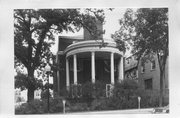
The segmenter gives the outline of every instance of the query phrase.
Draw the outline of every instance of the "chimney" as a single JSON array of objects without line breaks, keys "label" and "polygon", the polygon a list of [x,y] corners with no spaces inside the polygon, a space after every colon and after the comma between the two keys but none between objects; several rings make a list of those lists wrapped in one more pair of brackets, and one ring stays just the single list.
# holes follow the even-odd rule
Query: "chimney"
[{"label": "chimney", "polygon": [[[89,31],[84,27],[84,40],[99,40],[103,38],[103,24],[98,20],[97,19],[95,26],[96,24],[96,28],[94,28],[94,32],[93,30],[94,35],[91,35]],[[97,27],[97,31],[96,29]]]}]

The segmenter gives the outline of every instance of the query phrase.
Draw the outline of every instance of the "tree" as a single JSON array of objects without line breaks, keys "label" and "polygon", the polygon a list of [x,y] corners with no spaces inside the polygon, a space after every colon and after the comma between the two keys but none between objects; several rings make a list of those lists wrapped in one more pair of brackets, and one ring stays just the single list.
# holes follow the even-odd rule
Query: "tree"
[{"label": "tree", "polygon": [[104,18],[103,15],[103,10],[95,9],[83,9],[86,12],[82,12],[81,13],[82,9],[38,9],[39,10],[31,9],[15,9],[14,12],[14,34],[15,56],[15,68],[19,66],[22,66],[27,69],[27,73],[26,82],[28,86],[24,86],[27,88],[28,92],[28,101],[33,100],[34,98],[34,91],[36,88],[36,82],[37,82],[34,76],[34,71],[38,70],[42,71],[46,63],[49,63],[49,58],[51,54],[50,49],[51,45],[54,44],[54,37],[53,37],[55,33],[62,33],[62,31],[70,31],[72,32],[80,30],[81,27],[85,27],[91,32],[94,27],[90,27],[94,24],[97,19],[103,22]]},{"label": "tree", "polygon": [[122,19],[120,19],[120,29],[112,36],[114,37],[118,37],[118,40],[121,40],[127,42],[132,46],[132,53],[136,56],[138,60],[142,59],[145,63],[146,60],[151,60],[152,55],[157,55],[160,71],[160,93],[159,106],[162,106],[163,98],[163,88],[165,72],[165,67],[169,53],[169,49],[168,26],[168,8],[143,8],[135,10],[131,9],[127,9]]},{"label": "tree", "polygon": [[[20,73],[22,72],[17,72],[17,75],[15,77],[15,88],[21,88],[19,89],[24,90],[30,87],[28,80],[29,81],[28,79],[28,75],[26,74]],[[43,88],[43,81],[37,78],[34,78],[34,81],[30,81],[33,83],[35,90],[39,88]]]}]

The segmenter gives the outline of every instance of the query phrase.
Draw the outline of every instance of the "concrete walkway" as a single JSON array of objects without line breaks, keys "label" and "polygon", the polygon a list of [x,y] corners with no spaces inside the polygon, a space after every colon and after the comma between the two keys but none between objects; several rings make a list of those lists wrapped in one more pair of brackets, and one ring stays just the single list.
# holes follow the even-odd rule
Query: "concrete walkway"
[{"label": "concrete walkway", "polygon": [[91,115],[100,114],[152,114],[153,112],[153,108],[148,108],[146,109],[137,109],[123,110],[115,110],[101,111],[94,111],[84,112],[80,112],[66,113],[68,116],[68,114],[71,115],[89,115],[93,114]]}]

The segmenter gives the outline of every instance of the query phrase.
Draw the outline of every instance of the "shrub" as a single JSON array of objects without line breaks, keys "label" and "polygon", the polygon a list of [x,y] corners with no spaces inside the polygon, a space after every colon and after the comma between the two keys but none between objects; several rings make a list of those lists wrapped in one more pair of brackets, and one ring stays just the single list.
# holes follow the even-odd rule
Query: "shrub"
[{"label": "shrub", "polygon": [[108,104],[108,100],[105,98],[101,98],[103,99],[97,99],[93,100],[93,103],[92,101],[90,109],[93,110],[107,110],[108,109],[108,105],[106,104]]},{"label": "shrub", "polygon": [[72,104],[68,106],[67,105],[67,110],[65,111],[70,112],[84,111],[88,111],[89,109],[87,103],[74,103],[76,104]]},{"label": "shrub", "polygon": [[84,85],[83,83],[82,90],[82,97],[87,98],[93,98],[97,99],[103,97],[105,97],[105,83],[101,81],[96,81],[96,83],[88,82],[87,81]]},{"label": "shrub", "polygon": [[31,101],[32,102],[22,104],[21,106],[15,109],[15,114],[40,114],[45,113],[45,109],[46,105],[44,102],[45,101],[36,100],[35,100]]},{"label": "shrub", "polygon": [[64,87],[64,88],[60,90],[60,95],[64,97],[64,98],[68,98],[71,97],[71,93],[69,92],[68,92],[66,87]]},{"label": "shrub", "polygon": [[159,103],[159,91],[155,91],[154,89],[154,91],[150,90],[151,91],[145,90],[138,90],[139,94],[138,94],[141,98],[141,107],[143,108],[154,107],[158,107]]},{"label": "shrub", "polygon": [[46,99],[49,98],[47,97],[52,98],[51,93],[50,95],[50,91],[48,91],[47,89],[41,92],[41,99]]},{"label": "shrub", "polygon": [[107,100],[107,101],[102,104],[96,104],[102,106],[107,106],[102,108],[115,109],[127,109],[138,108],[138,96],[142,97],[141,98],[141,106],[142,108],[153,107],[157,107],[158,105],[158,100],[159,94],[158,96],[158,91],[148,91],[140,89],[138,84],[133,80],[125,80],[120,83],[116,84],[114,87],[112,96],[108,99]]},{"label": "shrub", "polygon": [[[21,106],[15,109],[15,114],[41,114],[46,113],[48,112],[47,105],[47,99],[40,100],[36,100],[36,99],[32,101],[31,102],[22,104]],[[49,112],[52,113],[58,113],[63,111],[63,109],[62,98],[53,98],[55,99],[50,99],[49,106]]]},{"label": "shrub", "polygon": [[[63,107],[62,98],[58,97],[57,98],[51,99],[50,102],[50,113],[56,113],[63,112]],[[66,102],[67,102],[67,101],[66,100]]]}]

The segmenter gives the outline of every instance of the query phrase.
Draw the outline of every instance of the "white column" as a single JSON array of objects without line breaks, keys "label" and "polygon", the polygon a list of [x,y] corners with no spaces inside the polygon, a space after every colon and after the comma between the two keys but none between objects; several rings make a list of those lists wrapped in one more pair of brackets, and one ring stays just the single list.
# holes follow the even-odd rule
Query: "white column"
[{"label": "white column", "polygon": [[124,63],[123,56],[121,56],[120,65],[120,80],[121,82],[124,78]]},{"label": "white column", "polygon": [[[59,96],[60,86],[60,81],[59,78],[60,80],[59,75],[59,71],[57,69],[57,91]],[[57,52],[56,58],[56,62],[58,65],[59,67],[59,61],[58,56],[59,56]]]},{"label": "white column", "polygon": [[68,92],[69,90],[70,85],[69,72],[69,61],[67,57],[66,59],[66,85]]},{"label": "white column", "polygon": [[92,76],[91,80],[92,78],[92,83],[95,83],[95,52],[91,52],[91,78]]},{"label": "white column", "polygon": [[120,56],[118,63],[118,82],[121,82],[121,58]]},{"label": "white column", "polygon": [[73,62],[74,74],[74,84],[77,84],[77,58],[76,54],[74,55],[73,56]]},{"label": "white column", "polygon": [[114,53],[111,53],[111,84],[114,84]]},{"label": "white column", "polygon": [[59,75],[59,71],[57,71],[57,88],[58,90],[57,91],[59,95],[60,87],[60,82],[59,78],[60,80]]}]

